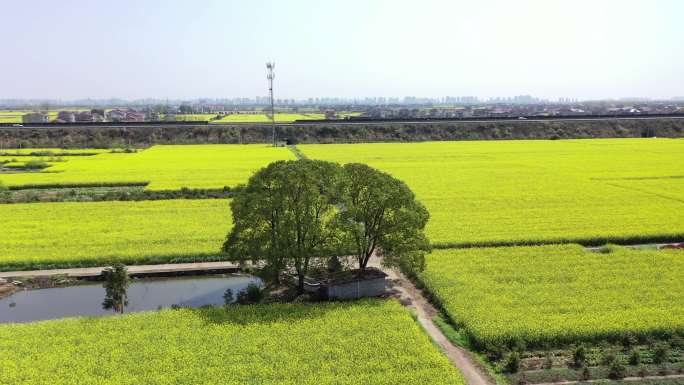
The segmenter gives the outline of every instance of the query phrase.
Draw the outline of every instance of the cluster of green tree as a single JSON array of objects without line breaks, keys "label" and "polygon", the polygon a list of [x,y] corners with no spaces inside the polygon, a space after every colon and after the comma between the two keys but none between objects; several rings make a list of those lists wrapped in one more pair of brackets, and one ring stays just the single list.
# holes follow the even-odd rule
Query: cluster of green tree
[{"label": "cluster of green tree", "polygon": [[[684,119],[663,118],[644,120],[541,121],[499,122],[445,122],[427,123],[341,124],[319,123],[279,126],[277,136],[291,144],[302,143],[337,143],[381,141],[476,140],[501,139],[554,139],[577,138],[644,137],[684,137]],[[0,147],[11,148],[27,147],[40,148],[107,148],[128,146],[143,147],[155,144],[251,143],[269,143],[272,139],[271,127],[267,125],[180,125],[171,123],[157,126],[115,127],[92,127],[82,126],[51,128],[9,127],[0,129]]]},{"label": "cluster of green tree", "polygon": [[277,281],[283,271],[292,271],[297,276],[298,292],[303,293],[307,274],[314,263],[324,263],[343,256],[353,257],[357,261],[358,274],[362,276],[372,256],[381,254],[383,265],[418,272],[425,268],[425,255],[430,247],[424,229],[429,217],[428,212],[405,183],[387,174],[363,164],[349,164],[342,166],[330,162],[301,159],[294,161],[277,161],[260,170],[251,177],[246,186],[240,188],[231,202],[234,225],[223,246],[223,251],[235,262],[251,261],[265,264],[266,277]]}]

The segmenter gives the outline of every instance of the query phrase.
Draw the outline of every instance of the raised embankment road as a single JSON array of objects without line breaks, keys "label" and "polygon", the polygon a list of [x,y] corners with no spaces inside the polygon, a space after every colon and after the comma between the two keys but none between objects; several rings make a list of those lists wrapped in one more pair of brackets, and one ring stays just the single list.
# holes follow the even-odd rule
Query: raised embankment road
[{"label": "raised embankment road", "polygon": [[[341,121],[284,123],[276,125],[277,138],[293,143],[403,142],[441,140],[540,139],[643,137],[684,137],[684,117],[634,117],[612,118],[607,117],[593,118],[534,119],[454,120],[380,121]],[[270,143],[272,139],[272,127],[268,124],[169,124],[100,125],[42,125],[19,127],[0,127],[0,148],[35,147],[82,147],[109,148],[115,146],[131,146],[142,147],[158,144],[250,143]]]}]

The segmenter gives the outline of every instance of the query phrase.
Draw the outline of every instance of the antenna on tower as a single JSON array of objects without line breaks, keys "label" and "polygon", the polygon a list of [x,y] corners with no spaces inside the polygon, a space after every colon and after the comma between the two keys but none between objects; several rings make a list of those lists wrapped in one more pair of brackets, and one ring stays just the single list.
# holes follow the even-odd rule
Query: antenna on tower
[{"label": "antenna on tower", "polygon": [[274,103],[273,82],[275,75],[274,71],[275,63],[273,62],[267,62],[266,64],[268,84],[269,88],[270,105],[271,109],[272,137],[273,144],[274,148],[277,145],[276,141],[275,120]]}]

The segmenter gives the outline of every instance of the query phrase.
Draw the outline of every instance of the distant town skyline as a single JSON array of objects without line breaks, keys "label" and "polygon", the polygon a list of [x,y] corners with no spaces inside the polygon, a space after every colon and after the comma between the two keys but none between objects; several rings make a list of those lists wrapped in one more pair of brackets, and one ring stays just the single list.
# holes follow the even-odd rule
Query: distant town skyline
[{"label": "distant town skyline", "polygon": [[[659,99],[636,97],[623,97],[625,98],[587,100],[572,98],[545,99],[527,95],[518,95],[510,97],[502,97],[480,98],[473,96],[417,97],[413,96],[397,97],[366,97],[352,98],[330,97],[313,97],[297,99],[286,99],[276,98],[275,103],[278,107],[327,105],[331,106],[354,105],[358,106],[389,105],[471,105],[504,104],[539,105],[570,104],[593,104],[597,103],[620,104],[629,104],[670,103],[680,105],[684,102],[684,97],[678,97]],[[59,99],[0,99],[0,109],[11,109],[15,107],[42,110],[73,106],[90,107],[143,106],[177,106],[181,105],[208,106],[212,105],[239,106],[266,106],[270,103],[268,97],[256,96],[258,97],[224,98],[162,99],[158,98],[132,99],[111,98],[91,99],[87,98],[67,100]]]},{"label": "distant town skyline", "polygon": [[198,3],[175,1],[68,1],[29,0],[3,4],[4,13],[14,15],[0,24],[4,56],[0,72],[0,99],[48,99],[52,100],[109,99],[138,100],[148,98],[173,100],[251,98],[266,96],[265,61],[276,61],[275,99],[300,100],[329,97],[354,100],[369,97],[401,98],[412,95],[421,98],[435,98],[471,96],[483,99],[528,95],[553,101],[563,98],[586,100],[637,98],[667,100],[684,95],[681,73],[684,60],[684,26],[677,20],[684,11],[684,3],[676,0],[657,0],[647,3],[629,0],[555,2],[538,0],[469,2],[428,0],[422,1],[273,1],[259,0],[244,2],[209,0]]}]

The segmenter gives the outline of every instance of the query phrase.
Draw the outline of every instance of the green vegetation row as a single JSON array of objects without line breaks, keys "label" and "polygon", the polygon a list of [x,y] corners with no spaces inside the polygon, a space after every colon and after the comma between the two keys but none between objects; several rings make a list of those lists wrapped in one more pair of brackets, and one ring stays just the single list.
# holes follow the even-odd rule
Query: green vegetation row
[{"label": "green vegetation row", "polygon": [[[646,136],[669,137],[684,137],[684,119],[664,119],[650,120],[586,121],[486,122],[453,122],[428,124],[390,123],[379,125],[363,124],[345,125],[321,123],[305,124],[297,126],[277,127],[277,137],[294,143],[347,143],[370,142],[405,142],[453,140],[469,140],[603,138],[637,138]],[[127,146],[144,147],[157,144],[210,144],[271,143],[271,128],[268,124],[248,126],[244,125],[176,125],[170,123],[155,127],[103,127],[43,128],[12,127],[0,128],[0,142],[8,148],[29,147],[107,148]]]},{"label": "green vegetation row", "polygon": [[[271,122],[271,118],[266,114],[233,114],[231,115],[226,115],[215,120],[212,120],[212,123],[220,124],[233,123],[266,123]],[[275,121],[281,123],[289,123],[298,120],[318,120],[325,119],[325,115],[321,113],[279,113],[275,112]]]},{"label": "green vegetation row", "polygon": [[0,184],[0,202],[5,204],[14,203],[64,202],[91,202],[114,201],[136,201],[182,199],[227,199],[234,195],[235,189],[225,187],[221,189],[192,189],[182,188],[178,190],[144,190],[145,185],[139,186],[89,186],[83,187],[79,186],[48,188],[42,184],[35,189],[16,189],[12,191]]},{"label": "green vegetation row", "polygon": [[667,339],[677,334],[684,337],[684,266],[684,251],[645,251],[613,246],[601,253],[588,251],[578,245],[547,245],[545,246],[459,249],[433,251],[427,258],[427,269],[418,277],[455,324],[480,348],[492,351],[521,344],[528,346],[564,346],[576,342],[624,341],[633,338],[648,338]]},{"label": "green vegetation row", "polygon": [[118,384],[272,384],[285,385],[365,384],[410,385],[416,384],[451,385],[465,384],[462,377],[413,319],[409,312],[395,301],[368,300],[352,303],[255,305],[214,308],[168,310],[102,318],[80,318],[0,326],[0,384]]}]

